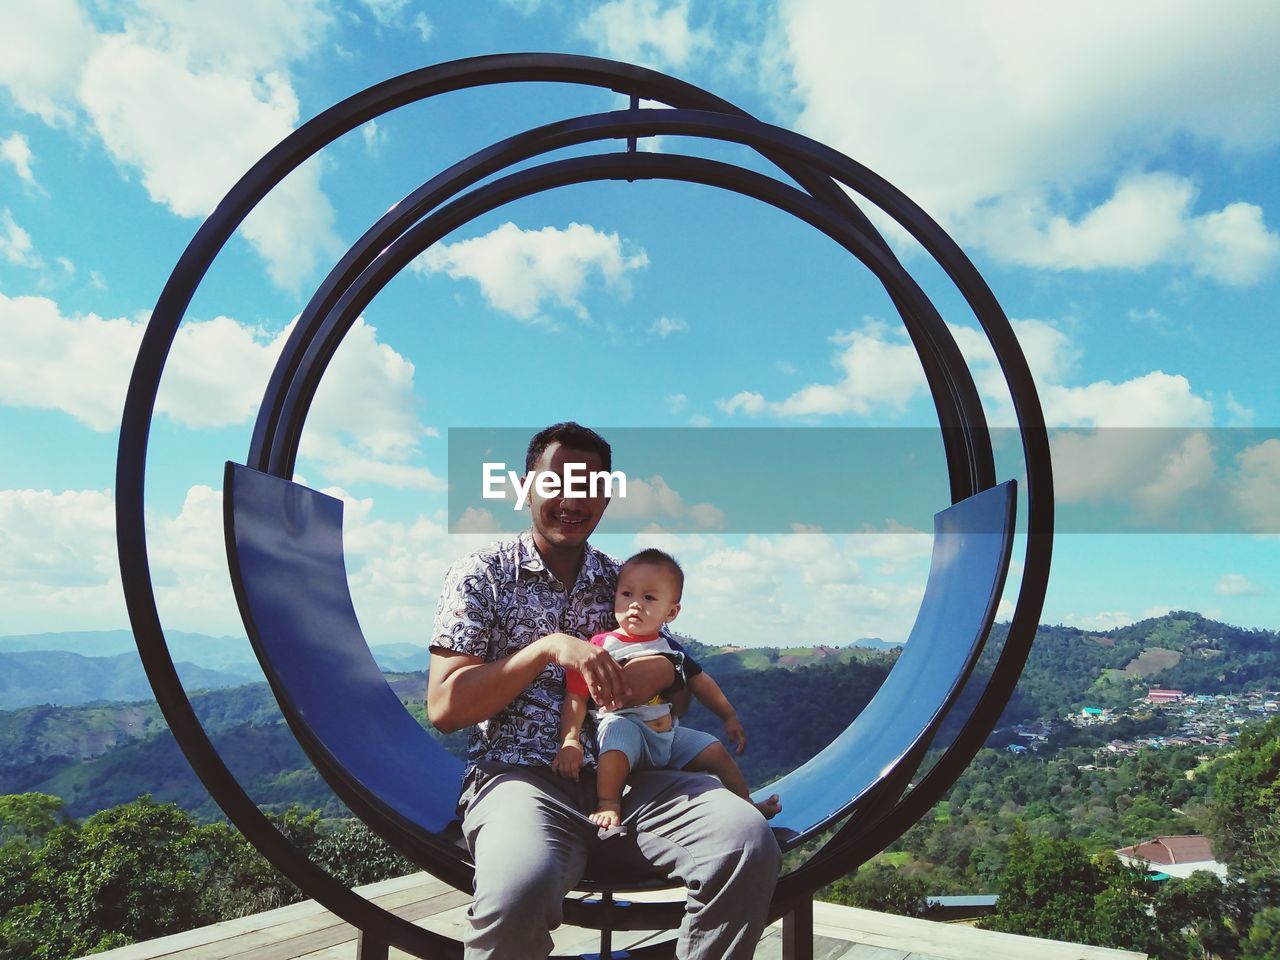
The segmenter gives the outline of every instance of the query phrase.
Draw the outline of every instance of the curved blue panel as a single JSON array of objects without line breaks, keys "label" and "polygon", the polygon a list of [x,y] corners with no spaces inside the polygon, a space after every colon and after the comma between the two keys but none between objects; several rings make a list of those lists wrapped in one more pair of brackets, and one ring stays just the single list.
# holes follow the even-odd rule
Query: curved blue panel
[{"label": "curved blue panel", "polygon": [[810,761],[754,794],[757,800],[776,792],[782,798],[783,810],[771,823],[785,848],[793,847],[874,798],[877,806],[898,799],[875,796],[883,788],[900,794],[976,662],[991,625],[1001,594],[1011,554],[1017,484],[1009,481],[961,501],[936,515],[933,557],[924,597],[910,637],[886,681],[850,726]]},{"label": "curved blue panel", "polygon": [[[463,767],[415,721],[386,682],[363,637],[351,601],[343,557],[341,501],[251,468],[228,462],[225,507],[232,577],[250,638],[288,722],[315,765],[339,795],[376,829],[389,827],[409,853],[446,877],[467,858],[457,844],[456,798]],[[995,614],[1011,554],[1016,488],[1011,480],[950,507],[936,515],[933,559],[922,605],[909,640],[885,683],[847,730],[811,760],[756,795],[781,794],[785,808],[771,823],[785,848],[795,846],[874,798],[877,809],[895,801],[975,664]]]},{"label": "curved blue panel", "polygon": [[287,721],[314,764],[342,799],[363,819],[374,815],[398,830],[432,835],[422,838],[455,861],[466,852],[453,845],[457,830],[456,804],[463,765],[414,720],[384,678],[363,637],[350,596],[343,554],[341,501],[277,477],[228,462],[224,506],[231,573],[246,628]]}]

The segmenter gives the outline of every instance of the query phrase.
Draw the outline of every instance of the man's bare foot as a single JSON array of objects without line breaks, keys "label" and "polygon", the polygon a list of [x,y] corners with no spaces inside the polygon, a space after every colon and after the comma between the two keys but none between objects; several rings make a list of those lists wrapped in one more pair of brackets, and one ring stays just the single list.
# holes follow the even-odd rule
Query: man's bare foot
[{"label": "man's bare foot", "polygon": [[764,815],[766,819],[771,819],[782,811],[782,805],[778,794],[774,794],[765,800],[753,804]]},{"label": "man's bare foot", "polygon": [[600,828],[607,830],[619,827],[621,823],[621,808],[620,801],[600,800],[598,810],[589,815],[589,819]]}]

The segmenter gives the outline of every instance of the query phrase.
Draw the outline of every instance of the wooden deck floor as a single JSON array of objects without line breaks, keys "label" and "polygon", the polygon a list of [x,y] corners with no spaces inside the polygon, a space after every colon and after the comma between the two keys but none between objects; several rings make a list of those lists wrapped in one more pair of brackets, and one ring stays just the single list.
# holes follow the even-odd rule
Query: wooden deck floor
[{"label": "wooden deck floor", "polygon": [[[815,960],[1083,960],[1143,960],[1143,954],[1028,938],[815,902]],[[291,906],[97,954],[92,960],[356,960],[356,931],[312,900]],[[423,873],[359,888],[362,894],[389,910],[439,932],[459,938],[470,897]],[[598,949],[598,932],[565,926],[554,932],[557,953],[591,953]],[[756,960],[780,960],[782,953],[780,924],[768,929],[755,954]],[[614,949],[671,938],[670,932],[615,933]],[[392,960],[402,960],[411,956],[392,948]],[[671,897],[671,890],[655,895],[655,899]]]}]

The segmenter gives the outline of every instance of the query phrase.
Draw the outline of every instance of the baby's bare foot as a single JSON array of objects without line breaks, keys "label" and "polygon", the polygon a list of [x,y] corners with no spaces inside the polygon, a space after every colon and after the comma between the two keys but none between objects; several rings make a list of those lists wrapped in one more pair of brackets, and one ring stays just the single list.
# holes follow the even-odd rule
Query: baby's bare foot
[{"label": "baby's bare foot", "polygon": [[765,800],[755,803],[754,806],[768,819],[772,818],[782,811],[782,806],[778,794],[774,794]]},{"label": "baby's bare foot", "polygon": [[612,801],[600,800],[599,809],[590,815],[589,819],[599,827],[605,830],[609,830],[619,827],[621,823],[621,812],[620,801]]}]

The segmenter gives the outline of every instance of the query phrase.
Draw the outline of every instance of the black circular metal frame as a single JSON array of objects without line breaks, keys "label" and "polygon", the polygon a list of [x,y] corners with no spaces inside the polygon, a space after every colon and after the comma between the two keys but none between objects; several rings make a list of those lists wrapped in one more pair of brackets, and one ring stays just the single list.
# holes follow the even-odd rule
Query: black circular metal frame
[{"label": "black circular metal frame", "polygon": [[[780,916],[893,841],[942,797],[993,729],[1026,660],[1047,587],[1053,527],[1053,496],[1047,432],[1029,369],[1005,314],[971,262],[939,226],[895,187],[843,154],[798,134],[765,124],[706,91],[654,71],[594,58],[549,54],[514,54],[469,59],[425,68],[376,85],[332,107],[295,131],[244,175],[195,234],[163,289],[142,342],[125,403],[117,466],[117,537],[125,597],[142,660],[166,720],[196,772],[233,823],[282,871],[308,894],[362,930],[376,930],[382,940],[423,957],[460,957],[458,942],[409,923],[349,890],[304,855],[261,813],[217,752],[197,718],[176,673],[159,618],[147,555],[144,513],[147,444],[163,367],[191,298],[219,252],[244,218],[290,171],[345,133],[391,110],[444,93],[501,83],[556,82],[612,89],[631,97],[633,109],[566,120],[517,134],[459,162],[420,186],[373,225],[339,261],[307,304],[271,376],[253,433],[247,464],[284,479],[291,477],[307,410],[328,364],[357,315],[407,263],[447,233],[506,203],[557,187],[597,180],[675,179],[730,190],[782,209],[828,235],[868,267],[888,291],[916,348],[937,410],[954,503],[996,484],[991,440],[973,378],[942,318],[841,185],[870,200],[907,230],[941,266],[969,304],[992,346],[1010,392],[1021,435],[1026,472],[1027,534],[1022,579],[1006,642],[960,732],[910,790],[860,833],[839,827],[805,863],[780,878],[771,913]],[[668,134],[742,144],[771,161],[803,189],[747,169],[698,157],[635,152],[582,156],[542,164],[485,182],[513,165],[566,146]],[[458,887],[469,884],[471,868],[455,855],[443,852],[424,867]],[[636,110],[638,98],[662,102],[675,110]],[[662,946],[631,951],[631,956],[660,955]]]}]

